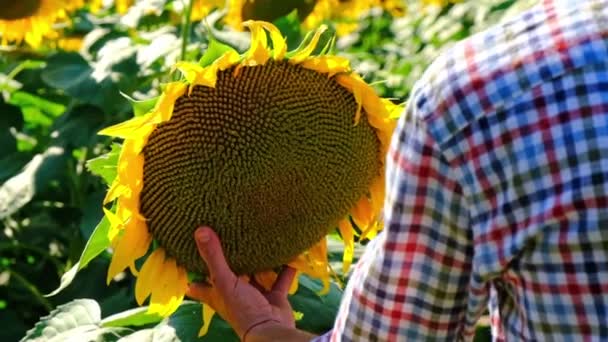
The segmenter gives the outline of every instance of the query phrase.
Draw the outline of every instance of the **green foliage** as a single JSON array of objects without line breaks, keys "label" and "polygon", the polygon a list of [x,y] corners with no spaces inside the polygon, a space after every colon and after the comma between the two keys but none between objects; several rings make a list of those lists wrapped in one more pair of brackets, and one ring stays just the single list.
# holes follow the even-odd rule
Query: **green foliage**
[{"label": "green foliage", "polygon": [[[111,151],[105,154],[95,158],[89,159],[86,164],[87,169],[93,174],[101,177],[104,181],[106,185],[111,185],[116,176],[117,172],[117,164],[121,146],[118,144],[112,144]],[[137,113],[137,108],[133,110]]]},{"label": "green foliage", "polygon": [[[196,22],[184,32],[179,15],[171,11],[174,1],[137,2],[125,15],[118,15],[112,6],[94,14],[85,8],[73,14],[72,23],[63,33],[83,36],[83,44],[78,52],[61,51],[50,42],[36,50],[24,46],[4,47],[0,55],[0,219],[3,225],[0,238],[0,340],[106,340],[131,339],[224,341],[238,339],[228,325],[216,316],[208,335],[200,339],[196,336],[201,324],[201,305],[187,300],[172,316],[165,319],[146,313],[146,308],[137,308],[133,296],[133,277],[118,277],[108,286],[105,281],[111,253],[108,237],[109,225],[102,212],[102,203],[105,193],[115,177],[120,145],[96,133],[102,128],[147,112],[154,107],[163,84],[176,78],[170,70],[175,61],[185,59],[206,65],[229,48],[242,52],[249,46],[249,35],[223,26],[221,11],[212,12],[204,22]],[[322,35],[319,50],[326,46],[351,60],[353,67],[384,96],[399,102],[405,102],[413,84],[439,51],[529,5],[530,0],[470,0],[433,10],[418,7],[414,1],[405,18],[392,18],[388,13],[375,10],[362,15],[359,30],[333,41],[334,23],[330,21],[328,33]],[[289,298],[295,310],[303,314],[297,325],[303,329],[321,334],[331,327],[340,301],[341,291],[333,283],[328,296],[319,296],[320,283],[301,276],[298,292]],[[304,36],[298,14],[294,12],[274,22],[286,37],[289,49],[295,49]],[[341,253],[332,252],[331,260],[334,270],[341,270]],[[181,36],[189,37],[183,55]]]}]

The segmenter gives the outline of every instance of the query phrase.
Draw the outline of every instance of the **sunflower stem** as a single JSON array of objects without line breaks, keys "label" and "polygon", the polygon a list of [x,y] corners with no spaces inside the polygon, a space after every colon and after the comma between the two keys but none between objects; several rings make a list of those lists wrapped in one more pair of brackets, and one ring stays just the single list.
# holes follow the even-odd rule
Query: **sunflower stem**
[{"label": "sunflower stem", "polygon": [[190,36],[191,22],[191,16],[194,0],[188,0],[187,3],[186,10],[182,14],[182,28],[181,37],[182,41],[181,52],[180,60],[185,60],[186,56],[186,51]]}]

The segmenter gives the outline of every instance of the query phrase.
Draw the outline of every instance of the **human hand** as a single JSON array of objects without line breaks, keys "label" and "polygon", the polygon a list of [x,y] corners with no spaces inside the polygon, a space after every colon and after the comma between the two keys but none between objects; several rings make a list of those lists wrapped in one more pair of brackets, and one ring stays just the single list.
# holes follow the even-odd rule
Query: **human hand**
[{"label": "human hand", "polygon": [[224,319],[230,324],[242,340],[255,329],[259,329],[269,325],[280,326],[293,329],[295,325],[292,309],[287,299],[288,290],[296,274],[295,269],[286,266],[278,276],[276,281],[271,290],[267,291],[253,280],[248,281],[246,277],[238,277],[232,272],[227,263],[222,250],[219,238],[211,228],[203,227],[196,230],[194,234],[199,253],[208,267],[211,286],[203,283],[191,283],[187,293],[189,297],[199,300],[209,305]]}]

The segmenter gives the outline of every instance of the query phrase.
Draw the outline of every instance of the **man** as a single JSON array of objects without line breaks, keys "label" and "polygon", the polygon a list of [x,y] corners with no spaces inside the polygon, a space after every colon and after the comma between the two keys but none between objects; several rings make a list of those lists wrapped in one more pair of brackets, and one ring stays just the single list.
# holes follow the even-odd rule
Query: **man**
[{"label": "man", "polygon": [[[472,37],[444,52],[430,67],[414,89],[404,116],[400,119],[387,160],[387,195],[385,203],[385,231],[369,244],[349,281],[333,330],[320,339],[373,341],[473,339],[477,320],[489,306],[493,337],[498,340],[608,340],[608,0],[545,1],[512,20]],[[293,276],[293,269],[283,272],[272,291],[263,294],[234,275],[225,264],[217,238],[207,227],[196,232],[200,253],[211,269],[213,288],[194,283],[189,290],[193,298],[210,299],[210,292],[222,298],[211,303],[245,340],[308,340],[314,337],[295,329],[285,292]]]}]

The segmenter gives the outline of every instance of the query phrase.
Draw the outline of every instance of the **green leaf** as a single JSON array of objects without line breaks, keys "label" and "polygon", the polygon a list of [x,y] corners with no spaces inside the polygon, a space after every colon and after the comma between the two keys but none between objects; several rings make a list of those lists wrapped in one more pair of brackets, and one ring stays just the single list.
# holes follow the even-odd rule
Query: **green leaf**
[{"label": "green leaf", "polygon": [[116,314],[108,317],[102,320],[101,325],[104,327],[118,327],[141,326],[162,321],[163,318],[156,314],[148,313],[148,307],[140,307],[121,312]]},{"label": "green leaf", "polygon": [[44,317],[31,329],[21,341],[46,341],[50,342],[73,341],[110,341],[117,340],[121,335],[125,335],[131,332],[130,329],[110,327],[100,327],[101,310],[96,301],[89,299],[77,299],[65,304],[59,306],[48,315]]},{"label": "green leaf", "polygon": [[199,61],[199,64],[203,67],[208,66],[225,53],[229,51],[235,51],[231,46],[224,44],[220,42],[211,35],[210,34],[210,39],[209,44],[204,54]]},{"label": "green leaf", "polygon": [[8,179],[12,176],[19,172],[27,163],[30,159],[30,155],[23,153],[16,152],[4,154],[0,153],[0,183]]},{"label": "green leaf", "polygon": [[202,325],[202,305],[198,302],[185,300],[171,316],[161,320],[157,315],[151,315],[147,313],[148,307],[143,307],[126,311],[106,318],[100,323],[104,327],[137,327],[146,326],[158,322],[154,327],[139,330],[123,339],[127,341],[202,341],[223,341],[221,342],[239,341],[238,337],[231,327],[222,319],[217,314],[213,317],[210,328],[206,335],[202,337],[198,337],[198,333]]},{"label": "green leaf", "polygon": [[[21,131],[24,122],[22,113],[18,107],[3,102],[0,97],[0,111],[2,118],[0,121],[0,160],[3,159],[11,153],[16,152],[17,148],[16,140],[11,131],[12,130]],[[0,173],[5,170],[0,169]]]},{"label": "green leaf", "polygon": [[7,217],[17,211],[25,205],[51,180],[58,176],[64,168],[67,158],[64,149],[56,146],[50,146],[44,153],[35,155],[19,174],[12,177],[0,186],[0,219]]},{"label": "green leaf", "polygon": [[119,90],[109,75],[94,75],[94,70],[82,56],[76,53],[66,53],[62,52],[54,55],[49,58],[47,67],[42,71],[41,76],[42,80],[50,86],[62,90],[67,94],[85,103],[92,104],[104,109],[107,112],[121,111],[126,103],[119,94]]},{"label": "green leaf", "polygon": [[342,291],[338,288],[336,284],[331,283],[329,292],[325,295],[318,295],[323,287],[322,283],[307,276],[303,275],[299,277],[299,285],[298,290],[294,295],[289,297],[293,310],[297,311],[303,314],[302,319],[296,322],[297,328],[317,334],[323,334],[332,328],[339,308],[342,295]]},{"label": "green leaf", "polygon": [[108,233],[110,226],[109,222],[105,216],[104,216],[93,232],[84,249],[79,260],[72,268],[62,275],[59,287],[52,292],[46,295],[48,297],[53,296],[60,292],[71,284],[77,273],[80,270],[87,266],[90,261],[101,253],[110,246],[110,241],[108,238]]},{"label": "green leaf", "polygon": [[287,45],[289,50],[295,49],[298,45],[302,38],[301,23],[298,15],[297,10],[293,10],[290,14],[276,19],[273,23],[281,32],[286,39]]},{"label": "green leaf", "polygon": [[24,120],[27,124],[28,128],[37,127],[37,126],[46,127],[50,126],[52,124],[53,120],[46,116],[40,108],[28,106],[26,107],[22,107],[22,111]]},{"label": "green leaf", "polygon": [[140,116],[145,114],[151,111],[154,107],[158,101],[159,97],[154,97],[149,99],[143,100],[136,100],[132,98],[126,94],[121,92],[121,95],[128,100],[132,107],[135,116]]},{"label": "green leaf", "polygon": [[97,324],[101,318],[101,311],[96,301],[88,299],[78,299],[63,305],[60,305],[47,316],[41,318],[41,320],[31,329],[21,341],[39,341],[55,339],[59,341],[61,337],[66,338],[77,329],[79,333],[82,332],[80,328],[97,329]]},{"label": "green leaf", "polygon": [[67,111],[53,123],[52,130],[57,132],[56,140],[59,145],[67,147],[70,149],[89,145],[99,138],[96,134],[103,126],[105,122],[105,118],[103,113],[98,107],[86,104],[82,105],[77,105],[72,107]]},{"label": "green leaf", "polygon": [[110,246],[110,241],[108,237],[108,234],[110,226],[108,219],[104,216],[100,221],[93,233],[87,242],[79,261],[80,266],[79,269],[81,269],[87,266],[89,262],[100,254]]},{"label": "green leaf", "polygon": [[24,91],[15,91],[11,96],[8,102],[14,105],[21,107],[34,107],[39,109],[46,114],[50,115],[53,117],[57,117],[62,114],[65,110],[65,106],[61,104],[53,102],[32,94],[28,93]]},{"label": "green leaf", "polygon": [[175,313],[156,327],[155,329],[160,332],[167,329],[163,327],[168,326],[172,327],[181,341],[239,341],[238,337],[231,327],[217,315],[214,315],[209,331],[204,337],[198,337],[198,333],[202,325],[202,306],[199,302],[185,301]]},{"label": "green leaf", "polygon": [[103,178],[103,179],[107,185],[111,185],[117,174],[117,168],[118,160],[121,148],[121,145],[114,143],[111,148],[111,151],[105,154],[95,158],[88,160],[86,164],[87,169],[92,173]]}]

